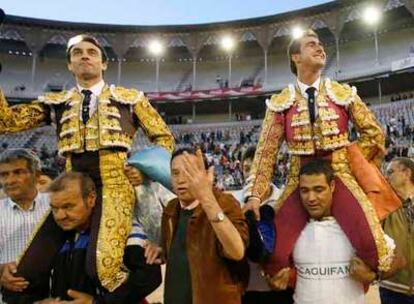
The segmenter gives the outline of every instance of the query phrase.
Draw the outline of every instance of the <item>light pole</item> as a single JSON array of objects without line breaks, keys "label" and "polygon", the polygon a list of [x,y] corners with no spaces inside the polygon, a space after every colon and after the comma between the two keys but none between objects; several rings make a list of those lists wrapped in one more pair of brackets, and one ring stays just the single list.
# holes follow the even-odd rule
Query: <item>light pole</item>
[{"label": "light pole", "polygon": [[159,86],[159,74],[160,62],[161,56],[164,51],[164,47],[160,41],[158,40],[154,40],[150,42],[148,46],[150,53],[154,55],[155,56],[156,70],[155,74],[156,90],[158,92],[160,91]]},{"label": "light pole", "polygon": [[374,33],[375,53],[375,64],[379,66],[379,56],[378,35],[378,25],[380,20],[382,16],[382,12],[381,11],[378,7],[374,6],[369,6],[364,9],[363,14],[363,19],[368,25],[373,27],[374,29]]},{"label": "light pole", "polygon": [[267,88],[268,76],[268,48],[267,48],[265,49],[264,50],[264,76],[263,87]]},{"label": "light pole", "polygon": [[378,27],[376,26],[374,31],[374,35],[375,51],[375,62],[378,66],[379,62],[379,55],[378,38]]},{"label": "light pole", "polygon": [[221,40],[221,47],[227,52],[228,56],[228,87],[231,87],[232,69],[232,59],[233,51],[235,47],[235,41],[233,37],[229,36],[224,36]]},{"label": "light pole", "polygon": [[192,57],[193,63],[192,61],[193,65],[193,75],[192,86],[192,90],[195,90],[196,86],[196,82],[197,68],[197,55],[192,54],[194,55]]}]

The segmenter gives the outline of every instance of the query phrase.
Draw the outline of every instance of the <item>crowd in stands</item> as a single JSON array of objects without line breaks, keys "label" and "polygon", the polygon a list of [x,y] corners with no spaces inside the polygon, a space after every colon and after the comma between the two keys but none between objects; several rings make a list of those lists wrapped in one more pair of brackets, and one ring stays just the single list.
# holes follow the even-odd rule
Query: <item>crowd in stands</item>
[{"label": "crowd in stands", "polygon": [[[235,127],[220,129],[195,130],[190,133],[185,132],[177,134],[177,144],[180,146],[200,146],[206,155],[210,166],[214,166],[216,175],[216,186],[222,189],[229,190],[240,189],[243,185],[243,180],[241,164],[242,156],[248,147],[256,145],[260,134],[260,124],[247,127]],[[287,168],[287,157],[282,157],[286,154],[282,153],[279,159],[275,185],[282,185],[285,179]]]},{"label": "crowd in stands", "polygon": [[[167,117],[163,116],[164,122],[165,120],[167,124],[172,125],[180,125],[191,124],[193,123],[192,119],[181,115],[177,115],[179,116],[175,116]],[[252,117],[251,113],[236,113],[238,112],[234,113],[234,119],[237,121],[251,121]]]},{"label": "crowd in stands", "polygon": [[409,92],[409,93],[396,94],[391,96],[390,101],[393,102],[399,101],[403,100],[412,99],[414,96],[413,92]]},{"label": "crowd in stands", "polygon": [[229,86],[229,84],[228,79],[223,79],[219,73],[216,77],[216,82],[219,88],[221,89],[228,88]]},{"label": "crowd in stands", "polygon": [[[414,99],[411,97],[408,99],[401,100],[386,104],[374,105],[370,107],[382,125],[387,135],[387,148],[388,148],[386,160],[391,160],[394,156],[414,157]],[[404,94],[405,97],[410,95]]]}]

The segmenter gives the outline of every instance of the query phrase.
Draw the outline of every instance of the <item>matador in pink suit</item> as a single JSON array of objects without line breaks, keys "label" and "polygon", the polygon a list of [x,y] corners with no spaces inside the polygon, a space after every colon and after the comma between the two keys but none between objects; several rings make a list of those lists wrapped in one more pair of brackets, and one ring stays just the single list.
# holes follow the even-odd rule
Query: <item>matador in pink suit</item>
[{"label": "matador in pink suit", "polygon": [[[356,250],[356,255],[360,257],[375,271],[385,271],[389,269],[393,258],[393,248],[387,242],[379,221],[400,205],[400,201],[391,189],[377,168],[383,156],[385,138],[382,129],[373,115],[357,94],[355,88],[321,77],[321,73],[326,61],[325,51],[316,33],[309,30],[299,39],[292,41],[288,53],[292,71],[297,77],[296,84],[290,85],[280,93],[272,96],[266,103],[267,109],[248,184],[247,203],[244,209],[251,209],[256,212],[273,176],[274,167],[281,144],[286,141],[290,158],[290,167],[285,188],[275,207],[276,211],[275,222],[278,235],[275,250],[265,270],[271,275],[286,267],[292,266],[289,257],[300,234],[308,221],[308,215],[300,202],[298,185],[299,169],[310,160],[317,157],[329,160],[335,172],[336,188],[333,199],[332,214]],[[350,121],[359,133],[359,139],[354,143],[350,143],[348,131]]]}]

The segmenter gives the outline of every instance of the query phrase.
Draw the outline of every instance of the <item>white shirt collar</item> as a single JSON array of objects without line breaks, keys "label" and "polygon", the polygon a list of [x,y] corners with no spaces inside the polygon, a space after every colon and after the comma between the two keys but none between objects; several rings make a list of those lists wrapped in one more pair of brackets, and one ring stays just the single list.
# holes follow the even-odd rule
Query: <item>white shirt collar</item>
[{"label": "white shirt collar", "polygon": [[[37,193],[33,201],[31,206],[26,210],[24,211],[33,211],[35,209],[36,205],[36,202],[39,198],[40,200],[40,194],[41,194],[38,190]],[[18,209],[23,210],[20,206],[9,197],[6,198],[8,198],[7,200],[9,204],[12,209]]]},{"label": "white shirt collar", "polygon": [[81,92],[85,89],[92,91],[93,95],[98,96],[102,93],[103,87],[104,89],[105,83],[103,79],[91,87],[89,88],[85,88],[81,86],[78,83],[77,87],[80,93]]},{"label": "white shirt collar", "polygon": [[301,94],[303,97],[308,98],[306,91],[309,87],[313,87],[316,89],[315,94],[316,97],[317,95],[319,90],[321,78],[319,77],[312,85],[308,85],[303,83],[298,79],[297,78],[297,83],[300,90]]}]

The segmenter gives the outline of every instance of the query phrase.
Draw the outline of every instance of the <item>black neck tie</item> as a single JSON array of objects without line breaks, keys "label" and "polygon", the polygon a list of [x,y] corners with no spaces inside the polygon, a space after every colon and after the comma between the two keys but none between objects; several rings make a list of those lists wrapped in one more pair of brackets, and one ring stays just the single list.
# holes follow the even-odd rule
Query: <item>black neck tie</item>
[{"label": "black neck tie", "polygon": [[91,99],[92,92],[89,90],[82,90],[81,92],[84,96],[83,102],[82,105],[82,118],[84,125],[89,119],[89,107]]},{"label": "black neck tie", "polygon": [[316,88],[312,87],[308,87],[305,92],[307,93],[308,97],[308,105],[310,120],[310,121],[312,125],[315,121],[315,94]]}]

